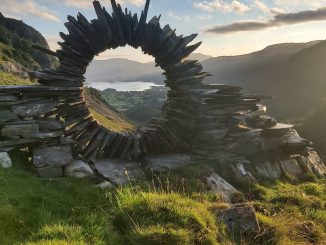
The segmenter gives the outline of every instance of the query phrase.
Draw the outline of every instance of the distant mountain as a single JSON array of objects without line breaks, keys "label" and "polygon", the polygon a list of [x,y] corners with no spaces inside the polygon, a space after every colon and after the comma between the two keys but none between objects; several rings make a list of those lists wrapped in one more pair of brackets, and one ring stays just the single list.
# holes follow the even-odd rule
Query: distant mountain
[{"label": "distant mountain", "polygon": [[[115,58],[117,59],[101,60],[94,60],[87,69],[86,78],[88,82],[108,82],[117,81],[121,82],[128,81],[138,81],[159,83],[162,84],[165,78],[162,74],[163,71],[159,67],[155,67],[155,62],[142,63],[121,58]],[[203,61],[212,57],[197,53],[194,53],[188,58]]]},{"label": "distant mountain", "polygon": [[43,36],[37,31],[33,28],[27,25],[22,21],[4,17],[0,12],[0,61],[5,62],[12,62],[17,63],[28,69],[41,69],[50,68],[55,64],[55,59],[45,54],[30,48],[30,43],[35,43],[43,47],[48,48],[48,44]]},{"label": "distant mountain", "polygon": [[248,92],[274,96],[275,100],[270,100],[264,101],[268,106],[272,114],[281,119],[291,119],[301,117],[306,117],[310,112],[319,102],[321,98],[325,97],[326,87],[326,83],[323,79],[326,69],[326,41],[315,41],[307,43],[288,43],[269,46],[260,51],[245,55],[213,58],[207,60],[202,63],[204,70],[209,72],[214,76],[205,78],[205,83],[223,83],[241,86]]}]

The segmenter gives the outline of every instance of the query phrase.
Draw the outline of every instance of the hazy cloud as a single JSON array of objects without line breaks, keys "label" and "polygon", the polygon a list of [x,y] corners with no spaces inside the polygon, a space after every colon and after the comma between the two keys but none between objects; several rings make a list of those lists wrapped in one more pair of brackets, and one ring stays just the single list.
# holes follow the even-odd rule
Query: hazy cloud
[{"label": "hazy cloud", "polygon": [[183,21],[190,22],[191,18],[190,16],[183,16],[177,15],[172,11],[171,10],[168,14],[169,17],[179,21]]},{"label": "hazy cloud", "polygon": [[18,18],[22,18],[23,16],[30,15],[51,21],[60,22],[60,20],[58,16],[46,7],[31,0],[17,1],[19,0],[1,0],[0,11],[4,13],[5,15],[12,16]]},{"label": "hazy cloud", "polygon": [[214,12],[227,12],[225,13],[233,12],[242,13],[246,12],[250,10],[250,7],[247,5],[236,0],[234,0],[230,3],[226,3],[221,0],[214,0],[210,1],[204,1],[193,3],[194,7],[204,10],[211,13]]},{"label": "hazy cloud", "polygon": [[271,8],[267,6],[264,2],[257,0],[255,2],[254,0],[253,6],[260,10],[266,14],[274,15],[284,13],[285,11],[283,9],[275,7]]},{"label": "hazy cloud", "polygon": [[296,7],[304,7],[319,8],[324,7],[326,4],[326,0],[273,0],[272,2],[278,6],[283,7],[291,8]]},{"label": "hazy cloud", "polygon": [[[65,0],[65,5],[77,8],[89,8],[93,6],[93,0]],[[131,5],[135,5],[139,7],[143,6],[145,4],[145,0],[117,0],[116,2],[121,4],[125,6],[131,4]],[[103,2],[103,5],[105,5],[109,4],[109,1],[105,2]]]},{"label": "hazy cloud", "polygon": [[235,22],[231,24],[225,25],[221,25],[206,29],[205,32],[220,34],[224,34],[243,31],[253,31],[265,29],[278,26],[289,25],[307,22],[313,21],[317,21],[326,20],[326,7],[315,10],[310,10],[293,13],[282,13],[274,15],[272,19],[265,21],[245,21]]},{"label": "hazy cloud", "polygon": [[68,6],[74,7],[77,8],[88,8],[92,6],[93,5],[93,1],[91,0],[65,0],[65,5]]}]

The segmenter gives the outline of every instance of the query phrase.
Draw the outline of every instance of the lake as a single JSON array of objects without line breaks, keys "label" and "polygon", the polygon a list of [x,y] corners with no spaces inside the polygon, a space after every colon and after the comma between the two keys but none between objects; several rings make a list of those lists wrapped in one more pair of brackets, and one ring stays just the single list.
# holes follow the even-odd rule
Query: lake
[{"label": "lake", "polygon": [[151,88],[152,87],[159,86],[163,86],[154,83],[138,81],[133,81],[135,82],[89,82],[91,83],[86,82],[85,85],[102,91],[109,88],[114,89],[118,91],[124,92],[131,91],[143,91]]}]

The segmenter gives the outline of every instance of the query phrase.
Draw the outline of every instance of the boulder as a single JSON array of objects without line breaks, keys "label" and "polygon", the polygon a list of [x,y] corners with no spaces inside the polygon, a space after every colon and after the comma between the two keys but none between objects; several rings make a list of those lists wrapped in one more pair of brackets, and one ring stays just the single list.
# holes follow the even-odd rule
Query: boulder
[{"label": "boulder", "polygon": [[313,173],[318,176],[321,177],[325,176],[326,178],[326,166],[315,151],[312,151],[308,153],[308,156],[301,156],[297,158],[297,160],[303,169],[303,172],[307,173],[308,172]]},{"label": "boulder", "polygon": [[251,204],[245,203],[240,203],[242,204],[237,204],[231,205],[231,207],[227,209],[225,209],[219,212],[218,217],[220,221],[225,223],[230,231],[233,235],[238,236],[243,232],[248,233],[258,233],[260,230],[259,224],[256,216],[255,211]]},{"label": "boulder", "polygon": [[210,172],[209,174],[203,176],[203,178],[208,187],[210,191],[219,194],[222,198],[225,203],[226,202],[230,203],[232,195],[239,192],[239,191],[224,179],[214,172]]},{"label": "boulder", "polygon": [[35,117],[43,115],[55,108],[58,103],[59,102],[53,101],[44,101],[40,102],[34,102],[23,104],[12,106],[11,109],[14,113],[20,116],[25,117]]},{"label": "boulder", "polygon": [[65,165],[64,171],[64,175],[67,176],[77,178],[82,178],[89,177],[94,175],[94,171],[92,170],[88,164],[81,160],[73,160],[73,161],[66,166]]},{"label": "boulder", "polygon": [[47,178],[45,179],[54,178],[59,178],[63,176],[63,172],[62,167],[52,166],[47,166],[45,167],[40,167],[34,168],[34,170],[39,178]]},{"label": "boulder", "polygon": [[0,167],[5,168],[11,168],[12,166],[12,162],[10,157],[8,153],[6,152],[0,152]]},{"label": "boulder", "polygon": [[293,177],[297,177],[302,174],[302,169],[296,159],[287,159],[289,160],[284,160],[280,161],[280,165],[283,171],[288,175]]},{"label": "boulder", "polygon": [[261,179],[276,179],[280,178],[282,174],[282,170],[281,169],[277,163],[271,163],[270,161],[262,159],[262,160],[258,162],[254,162],[253,164],[256,174],[257,177]]},{"label": "boulder", "polygon": [[61,167],[66,165],[70,163],[73,159],[71,147],[70,145],[56,145],[58,146],[53,146],[34,148],[33,151],[33,162],[34,166],[39,167],[52,166]]},{"label": "boulder", "polygon": [[94,167],[97,173],[103,177],[105,179],[118,186],[123,186],[133,181],[137,178],[141,176],[141,171],[139,167],[139,163],[137,162],[126,162],[118,160],[105,159],[94,163]]},{"label": "boulder", "polygon": [[147,169],[150,169],[155,172],[165,172],[182,167],[192,164],[192,160],[190,156],[183,154],[171,154],[169,155],[146,155],[141,161],[142,165]]}]

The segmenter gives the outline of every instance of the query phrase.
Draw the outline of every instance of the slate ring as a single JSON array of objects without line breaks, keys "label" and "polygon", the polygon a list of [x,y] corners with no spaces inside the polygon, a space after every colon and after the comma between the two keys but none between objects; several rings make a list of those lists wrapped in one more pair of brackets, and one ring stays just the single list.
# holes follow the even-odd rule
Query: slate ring
[{"label": "slate ring", "polygon": [[[150,152],[177,152],[189,147],[191,133],[196,127],[196,120],[198,99],[195,92],[200,86],[207,73],[202,71],[202,66],[195,60],[185,60],[194,50],[198,48],[201,42],[191,45],[187,45],[193,41],[197,34],[184,37],[178,35],[167,25],[161,28],[160,23],[160,17],[153,17],[150,21],[146,22],[149,4],[148,0],[138,20],[137,14],[132,15],[126,8],[124,12],[120,5],[116,4],[115,0],[111,0],[113,13],[109,14],[97,0],[93,2],[97,18],[89,22],[80,12],[76,18],[69,16],[65,25],[68,30],[69,34],[59,33],[63,41],[58,44],[62,47],[55,52],[39,47],[33,47],[57,57],[60,63],[59,68],[37,72],[32,72],[31,76],[38,79],[39,84],[56,87],[81,87],[81,93],[72,92],[70,98],[61,98],[61,104],[57,109],[57,116],[63,119],[65,123],[65,135],[76,141],[73,147],[75,155],[80,155],[89,160],[100,157],[131,159],[137,159],[143,154]],[[167,101],[163,107],[160,118],[154,118],[148,122],[148,126],[140,129],[137,133],[121,132],[114,132],[101,126],[91,115],[88,110],[82,94],[82,88],[85,81],[84,75],[89,64],[95,56],[106,50],[125,46],[128,45],[135,48],[140,48],[146,54],[153,56],[157,65],[163,69],[166,77],[165,84],[170,88]]]}]

